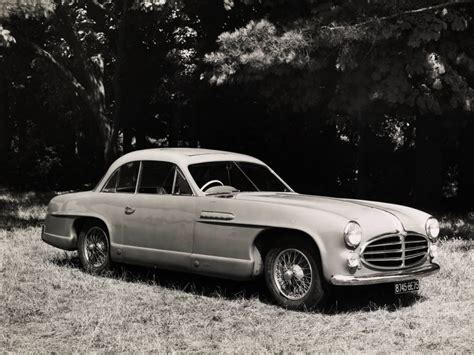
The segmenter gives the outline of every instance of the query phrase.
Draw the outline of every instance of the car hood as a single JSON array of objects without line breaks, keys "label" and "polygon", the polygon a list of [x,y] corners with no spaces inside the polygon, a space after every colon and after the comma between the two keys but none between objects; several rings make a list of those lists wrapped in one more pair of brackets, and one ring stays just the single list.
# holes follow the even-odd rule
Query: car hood
[{"label": "car hood", "polygon": [[240,193],[235,196],[235,199],[258,202],[274,203],[280,205],[295,206],[313,209],[340,216],[350,220],[357,221],[365,230],[369,229],[375,234],[380,234],[401,231],[403,230],[412,231],[424,234],[424,225],[429,215],[423,212],[408,207],[378,202],[347,199],[291,193],[273,193],[260,192],[256,193]]}]

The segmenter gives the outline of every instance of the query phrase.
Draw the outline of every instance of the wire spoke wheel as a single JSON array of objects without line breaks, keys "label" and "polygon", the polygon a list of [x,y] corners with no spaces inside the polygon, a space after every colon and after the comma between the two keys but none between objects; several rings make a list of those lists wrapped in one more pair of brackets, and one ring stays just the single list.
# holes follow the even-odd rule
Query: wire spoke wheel
[{"label": "wire spoke wheel", "polygon": [[273,267],[273,277],[279,292],[286,298],[290,300],[299,300],[306,296],[311,289],[313,277],[313,271],[309,261],[305,254],[297,249],[285,249],[276,256]]},{"label": "wire spoke wheel", "polygon": [[107,262],[108,248],[107,237],[105,232],[99,227],[93,227],[88,230],[85,236],[83,246],[83,253],[85,260],[89,266],[96,268],[103,266]]}]

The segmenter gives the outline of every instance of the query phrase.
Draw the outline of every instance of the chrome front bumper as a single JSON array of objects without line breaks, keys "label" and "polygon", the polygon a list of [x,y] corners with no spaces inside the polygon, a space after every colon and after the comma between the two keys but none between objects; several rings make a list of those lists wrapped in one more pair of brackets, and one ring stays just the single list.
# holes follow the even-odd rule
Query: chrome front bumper
[{"label": "chrome front bumper", "polygon": [[332,276],[330,281],[334,285],[349,286],[366,285],[384,283],[396,282],[414,279],[429,276],[439,271],[440,267],[437,263],[431,263],[431,264],[407,270],[402,270],[380,273],[364,276],[356,276],[336,275]]}]

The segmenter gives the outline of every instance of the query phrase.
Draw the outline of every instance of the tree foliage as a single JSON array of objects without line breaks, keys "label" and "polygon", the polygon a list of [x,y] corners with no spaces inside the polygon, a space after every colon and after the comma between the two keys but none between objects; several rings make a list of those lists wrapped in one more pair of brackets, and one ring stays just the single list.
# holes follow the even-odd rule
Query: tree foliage
[{"label": "tree foliage", "polygon": [[[356,176],[359,195],[366,196],[371,187],[366,184],[370,179],[370,156],[371,136],[378,133],[382,123],[396,111],[403,115],[397,119],[406,122],[408,128],[397,135],[413,136],[418,127],[418,166],[439,166],[436,171],[420,168],[417,177],[418,190],[423,190],[421,200],[439,196],[440,183],[423,187],[423,180],[432,180],[429,175],[439,176],[442,172],[438,130],[448,123],[437,119],[423,129],[425,117],[432,115],[452,116],[452,112],[472,112],[474,95],[472,69],[473,3],[469,1],[446,2],[432,1],[413,2],[405,1],[329,1],[324,3],[311,1],[292,2],[284,1],[268,1],[264,4],[269,8],[266,17],[219,36],[219,48],[204,59],[211,67],[210,82],[219,85],[246,82],[259,87],[255,95],[295,111],[324,112],[312,118],[335,122],[337,130],[348,131],[347,137],[358,149]],[[300,8],[296,16],[281,16],[295,6]],[[424,149],[422,135],[433,144],[431,149]],[[282,72],[285,79],[282,90],[277,90]],[[288,100],[288,92],[296,94]],[[437,204],[432,201],[425,204]]]},{"label": "tree foliage", "polygon": [[[356,7],[355,2],[340,3],[336,1],[325,5],[334,13],[330,15],[325,11],[320,11],[323,5],[309,1],[305,4],[313,15],[297,19],[278,28],[267,19],[249,23],[244,27],[220,35],[218,41],[219,49],[204,58],[213,66],[211,82],[218,84],[234,80],[260,80],[267,73],[282,70],[281,66],[286,65],[288,69],[324,72],[333,66],[342,73],[339,88],[341,95],[335,98],[333,107],[343,107],[351,112],[358,111],[376,101],[382,101],[388,105],[402,105],[416,108],[422,113],[430,112],[441,113],[442,109],[462,108],[470,112],[474,92],[463,70],[462,61],[471,63],[472,26],[467,28],[472,19],[469,11],[472,7],[470,2],[445,3],[425,2],[426,7],[407,10],[408,4],[395,5],[392,1],[367,2],[364,6]],[[363,77],[359,87],[365,92],[361,95],[346,95],[354,89],[354,77]],[[317,104],[318,100],[314,100],[307,105]],[[347,23],[349,19],[357,23]]]},{"label": "tree foliage", "polygon": [[[474,175],[467,152],[474,148],[467,132],[473,128],[474,68],[473,4],[469,1],[352,0],[348,1],[282,0],[214,0],[204,1],[176,0],[9,0],[3,2],[0,11],[0,161],[11,173],[0,183],[27,186],[67,187],[94,181],[111,160],[124,152],[140,148],[171,145],[198,145],[247,152],[267,160],[298,188],[308,192],[378,198],[436,208],[442,196],[451,196],[455,202],[474,193],[470,180]],[[295,165],[308,172],[302,176]]]}]

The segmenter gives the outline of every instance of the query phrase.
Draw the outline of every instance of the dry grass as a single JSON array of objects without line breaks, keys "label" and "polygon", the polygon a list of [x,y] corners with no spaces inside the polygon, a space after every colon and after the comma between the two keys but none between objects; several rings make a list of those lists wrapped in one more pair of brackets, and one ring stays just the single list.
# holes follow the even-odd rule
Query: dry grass
[{"label": "dry grass", "polygon": [[[471,351],[474,347],[473,335],[474,295],[474,259],[472,238],[458,233],[463,239],[444,239],[440,244],[440,260],[443,270],[435,276],[422,281],[422,291],[418,297],[407,297],[387,303],[378,296],[368,296],[365,288],[350,292],[338,290],[340,300],[325,312],[293,312],[271,305],[258,283],[237,283],[194,276],[129,267],[119,268],[102,277],[87,275],[81,271],[74,253],[66,253],[40,242],[40,226],[44,213],[44,203],[50,196],[4,194],[0,194],[0,349],[8,351],[195,351],[259,352],[304,351]],[[459,222],[446,220],[443,224],[445,234],[450,232],[449,226]],[[472,225],[463,229],[472,231]]]}]

